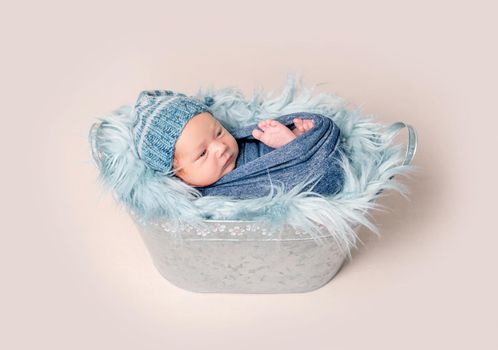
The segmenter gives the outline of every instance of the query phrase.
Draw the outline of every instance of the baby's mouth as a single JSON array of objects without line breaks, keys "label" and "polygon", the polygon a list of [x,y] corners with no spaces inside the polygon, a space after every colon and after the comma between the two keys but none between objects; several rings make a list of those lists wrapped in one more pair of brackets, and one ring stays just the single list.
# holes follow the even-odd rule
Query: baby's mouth
[{"label": "baby's mouth", "polygon": [[227,160],[224,166],[225,167],[230,164],[233,158],[233,155],[230,155],[230,156]]}]

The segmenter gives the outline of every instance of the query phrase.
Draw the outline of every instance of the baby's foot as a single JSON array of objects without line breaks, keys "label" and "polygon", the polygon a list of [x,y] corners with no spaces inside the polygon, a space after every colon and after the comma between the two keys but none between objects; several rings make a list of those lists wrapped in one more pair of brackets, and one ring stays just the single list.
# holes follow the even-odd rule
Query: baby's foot
[{"label": "baby's foot", "polygon": [[263,130],[255,129],[252,131],[252,135],[266,145],[273,148],[277,148],[281,147],[296,138],[296,136],[291,130],[281,123],[275,120],[267,119],[269,120],[260,121],[257,126]]},{"label": "baby's foot", "polygon": [[310,119],[306,119],[296,118],[293,121],[296,127],[296,128],[291,131],[295,134],[296,138],[297,137],[303,134],[314,126],[314,121]]}]

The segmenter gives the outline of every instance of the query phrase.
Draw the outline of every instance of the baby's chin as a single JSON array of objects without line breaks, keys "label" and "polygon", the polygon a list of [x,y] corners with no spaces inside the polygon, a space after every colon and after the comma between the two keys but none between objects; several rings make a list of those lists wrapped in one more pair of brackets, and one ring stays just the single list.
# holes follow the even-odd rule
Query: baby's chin
[{"label": "baby's chin", "polygon": [[224,176],[235,169],[236,165],[236,158],[229,163],[224,169],[221,175],[222,176],[220,176],[209,184],[204,186],[209,186],[215,183],[221,179]]}]

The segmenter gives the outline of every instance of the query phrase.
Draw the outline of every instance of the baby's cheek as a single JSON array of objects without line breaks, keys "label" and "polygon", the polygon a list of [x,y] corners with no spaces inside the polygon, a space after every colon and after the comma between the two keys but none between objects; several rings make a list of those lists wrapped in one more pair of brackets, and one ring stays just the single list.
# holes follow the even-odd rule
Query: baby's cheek
[{"label": "baby's cheek", "polygon": [[237,155],[239,151],[239,149],[237,141],[233,138],[232,143],[233,149],[235,154]]}]

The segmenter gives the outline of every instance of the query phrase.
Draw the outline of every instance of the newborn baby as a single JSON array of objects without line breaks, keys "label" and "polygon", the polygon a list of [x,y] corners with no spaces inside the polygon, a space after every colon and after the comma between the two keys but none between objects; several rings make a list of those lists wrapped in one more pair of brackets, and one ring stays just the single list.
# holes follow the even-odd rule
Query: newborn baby
[{"label": "newborn baby", "polygon": [[[204,112],[194,116],[186,125],[176,142],[174,154],[173,167],[174,174],[190,185],[199,187],[211,185],[229,172],[235,169],[239,148],[235,139],[211,113]],[[313,127],[313,121],[294,118],[295,127],[292,131],[286,126],[276,120],[264,120],[258,123],[259,129],[254,129],[252,135],[269,147],[277,149],[283,146]]]},{"label": "newborn baby", "polygon": [[[239,149],[236,140],[210,112],[208,107],[197,100],[180,93],[167,90],[152,90],[141,92],[134,107],[135,121],[133,133],[136,149],[139,156],[150,168],[164,173],[170,176],[177,176],[189,185],[200,187],[211,185],[235,168]],[[291,130],[278,121],[272,120],[261,121],[258,126],[262,130],[254,129],[252,135],[266,145],[275,149],[283,146],[313,127],[313,121],[294,118],[295,128]]]},{"label": "newborn baby", "polygon": [[[339,140],[340,130],[330,118],[314,113],[293,113],[262,121],[257,124],[234,128],[229,131],[213,116],[209,107],[194,98],[167,90],[141,91],[132,113],[135,117],[132,131],[135,148],[139,158],[143,160],[147,167],[167,176],[178,177],[185,183],[197,189],[203,196],[218,195],[242,199],[264,196],[274,184],[282,185],[286,192],[313,176],[313,182],[307,190],[326,195],[336,194],[342,187],[344,177],[340,162],[341,149]],[[291,142],[299,137],[300,143]]]}]

